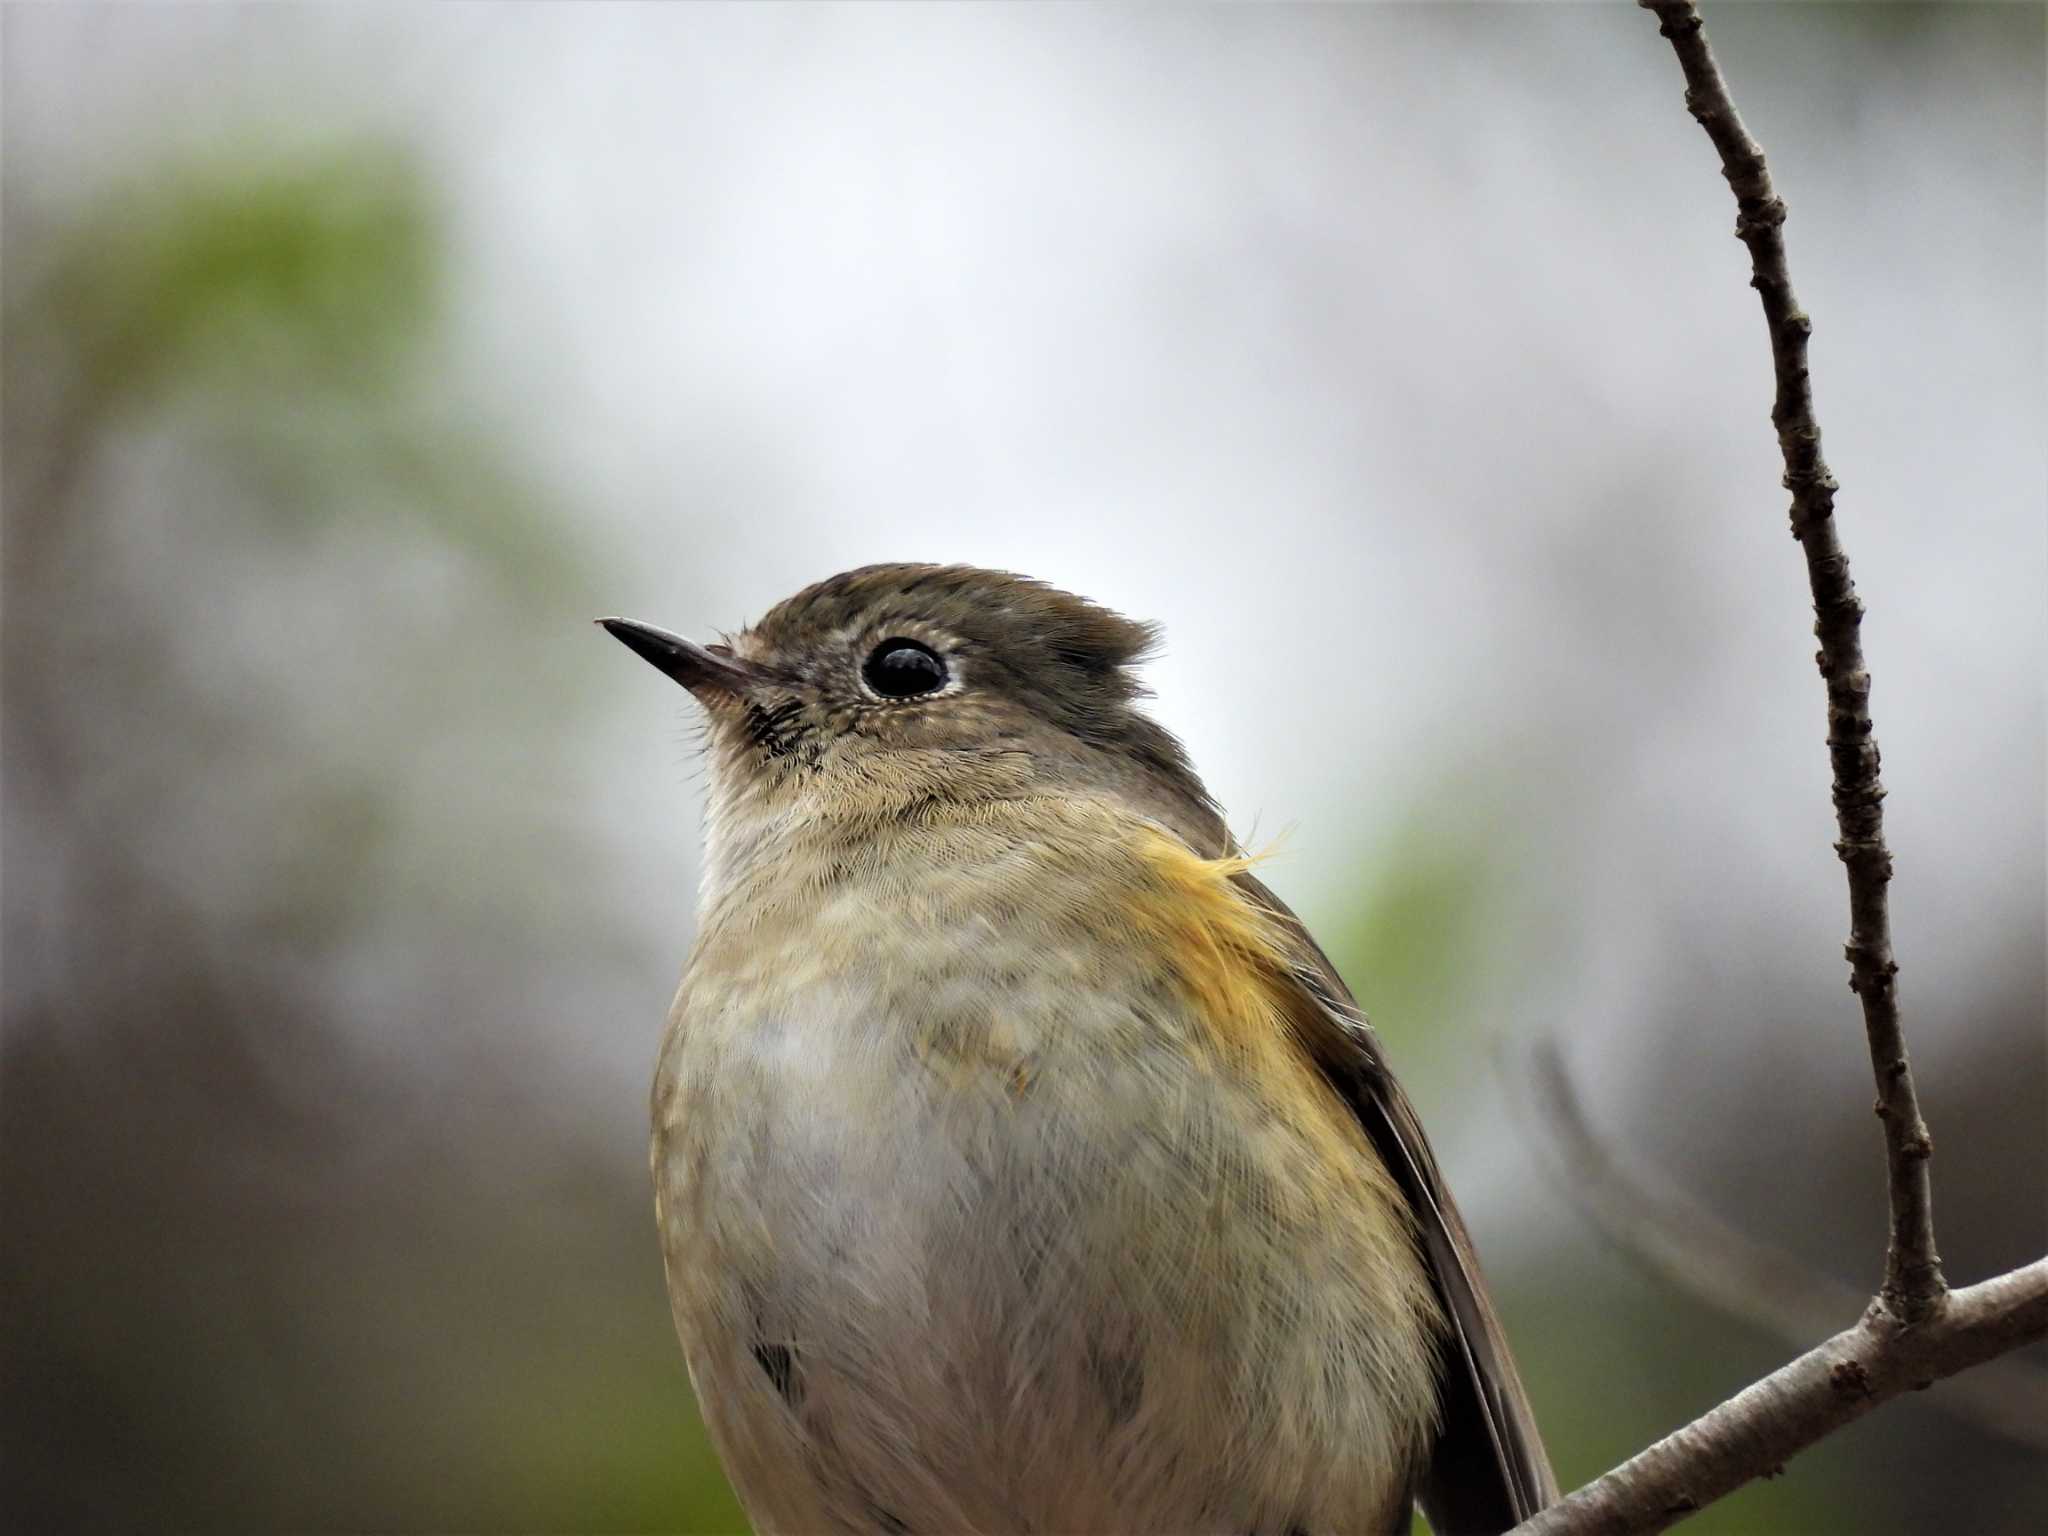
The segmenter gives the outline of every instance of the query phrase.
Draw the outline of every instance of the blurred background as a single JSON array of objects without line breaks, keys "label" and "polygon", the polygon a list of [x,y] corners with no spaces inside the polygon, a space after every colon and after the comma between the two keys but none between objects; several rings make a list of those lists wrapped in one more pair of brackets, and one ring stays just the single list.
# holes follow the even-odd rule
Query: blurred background
[{"label": "blurred background", "polygon": [[[1764,335],[1726,189],[1653,20],[1631,8],[121,8],[8,6],[4,15],[4,1059],[0,1059],[0,1508],[10,1529],[742,1530],[700,1433],[662,1292],[645,1165],[645,1081],[691,933],[700,808],[688,699],[589,625],[615,611],[698,634],[737,626],[807,581],[874,559],[961,560],[1027,571],[1167,626],[1154,701],[1253,843],[1285,833],[1268,877],[1322,935],[1388,1039],[1477,1231],[1566,1485],[1584,1480],[1815,1340],[1709,1304],[1615,1248],[1571,1203],[1521,1088],[1532,1043],[1555,1041],[1608,1148],[1852,1296],[1876,1283],[1886,1207],[1832,834],[1803,566],[1785,528]],[[1715,7],[1711,36],[1780,181],[1846,539],[1863,593],[1897,869],[1893,917],[1951,1276],[1974,1280],[2048,1247],[2048,1029],[2044,1029],[2044,11],[2039,7]],[[2048,1530],[2038,1353],[1972,1399],[1943,1387],[1879,1413],[1689,1526],[1718,1533]]]}]

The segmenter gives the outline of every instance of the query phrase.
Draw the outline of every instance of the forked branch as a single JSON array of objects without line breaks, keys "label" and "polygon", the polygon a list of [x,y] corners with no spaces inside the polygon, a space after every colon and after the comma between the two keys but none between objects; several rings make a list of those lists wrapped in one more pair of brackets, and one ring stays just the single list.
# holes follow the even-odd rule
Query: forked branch
[{"label": "forked branch", "polygon": [[1906,1391],[1923,1387],[2048,1335],[2048,1258],[1948,1296],[1919,1324],[1903,1324],[1876,1301],[1860,1321],[1521,1525],[1510,1536],[1626,1536],[1662,1530],[1759,1476],[1778,1472],[1791,1456]]},{"label": "forked branch", "polygon": [[[1551,1179],[1617,1249],[1653,1271],[1666,1285],[1750,1326],[1797,1345],[1832,1334],[1869,1307],[1870,1295],[1731,1223],[1640,1154],[1620,1156],[1595,1133],[1555,1039],[1539,1034],[1502,1066],[1511,1103],[1530,1142],[1550,1164]],[[2019,1354],[1987,1362],[1928,1396],[1930,1405],[1971,1426],[2021,1445],[2048,1449],[2048,1373]]]}]

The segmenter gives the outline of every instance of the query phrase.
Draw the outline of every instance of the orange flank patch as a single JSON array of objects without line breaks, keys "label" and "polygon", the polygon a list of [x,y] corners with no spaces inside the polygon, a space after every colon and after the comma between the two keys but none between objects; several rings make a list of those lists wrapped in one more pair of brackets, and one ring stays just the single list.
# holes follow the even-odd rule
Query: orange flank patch
[{"label": "orange flank patch", "polygon": [[1215,1063],[1259,1086],[1261,1096],[1282,1121],[1318,1151],[1312,1179],[1292,1194],[1312,1206],[1356,1211],[1361,1196],[1388,1211],[1401,1208],[1392,1185],[1353,1114],[1312,1062],[1306,1041],[1313,1032],[1331,1026],[1294,974],[1293,941],[1277,920],[1249,897],[1233,878],[1257,863],[1257,855],[1205,859],[1170,836],[1147,827],[1137,834],[1140,860],[1152,876],[1132,900],[1128,918],[1170,961],[1176,984],[1206,1035]]},{"label": "orange flank patch", "polygon": [[1250,902],[1232,879],[1255,864],[1253,855],[1205,859],[1171,836],[1146,826],[1136,833],[1139,861],[1151,877],[1135,891],[1124,916],[1170,961],[1177,986],[1223,1056],[1257,1056],[1286,1037],[1291,1006],[1288,949],[1285,937],[1268,915]]}]

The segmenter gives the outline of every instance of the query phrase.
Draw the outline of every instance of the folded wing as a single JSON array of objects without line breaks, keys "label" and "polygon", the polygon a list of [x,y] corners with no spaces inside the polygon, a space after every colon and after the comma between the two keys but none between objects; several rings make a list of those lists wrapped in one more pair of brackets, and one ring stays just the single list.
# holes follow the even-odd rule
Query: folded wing
[{"label": "folded wing", "polygon": [[1413,1210],[1418,1235],[1449,1324],[1442,1385],[1442,1431],[1418,1490],[1418,1499],[1438,1536],[1496,1536],[1558,1499],[1559,1491],[1503,1331],[1480,1273],[1473,1244],[1446,1186],[1413,1107],[1383,1062],[1378,1040],[1330,961],[1297,917],[1267,887],[1246,873],[1233,877],[1251,900],[1269,913],[1293,941],[1301,1004],[1294,1022],[1319,1069],[1358,1119]]}]

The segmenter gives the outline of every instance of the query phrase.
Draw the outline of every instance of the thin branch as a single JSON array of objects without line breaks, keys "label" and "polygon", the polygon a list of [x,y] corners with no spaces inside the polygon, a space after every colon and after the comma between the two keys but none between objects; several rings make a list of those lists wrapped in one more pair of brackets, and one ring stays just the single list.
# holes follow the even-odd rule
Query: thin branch
[{"label": "thin branch", "polygon": [[1663,1530],[1758,1476],[1778,1471],[1791,1456],[1899,1394],[1928,1385],[2048,1335],[2048,1257],[1989,1281],[1949,1294],[1918,1323],[1904,1324],[1882,1305],[1873,1304],[1862,1320],[1523,1524],[1510,1536],[1630,1536]]},{"label": "thin branch", "polygon": [[1899,1016],[1886,893],[1893,866],[1883,838],[1880,757],[1868,704],[1871,684],[1859,639],[1863,610],[1834,521],[1836,482],[1822,456],[1807,367],[1810,319],[1799,307],[1790,282],[1782,230],[1787,209],[1774,190],[1760,145],[1745,130],[1726,89],[1692,0],[1638,0],[1656,14],[1679,59],[1687,83],[1686,104],[1717,150],[1738,206],[1736,232],[1748,248],[1769,332],[1777,378],[1773,416],[1783,456],[1793,535],[1803,546],[1816,616],[1817,662],[1826,686],[1839,855],[1846,867],[1851,909],[1850,986],[1860,997],[1887,1151],[1891,1230],[1880,1298],[1901,1320],[1912,1321],[1936,1307],[1946,1287],[1934,1239],[1929,1162],[1933,1144],[1919,1107]]},{"label": "thin branch", "polygon": [[[1530,1141],[1554,1168],[1557,1184],[1615,1246],[1679,1290],[1739,1320],[1795,1343],[1826,1335],[1869,1305],[1867,1295],[1734,1226],[1693,1195],[1635,1157],[1625,1163],[1606,1147],[1590,1125],[1554,1038],[1541,1034],[1504,1072],[1511,1104],[1524,1123]],[[1929,1397],[1930,1404],[1964,1422],[2020,1444],[2048,1447],[2048,1374],[2017,1355],[1988,1362]]]},{"label": "thin branch", "polygon": [[1793,533],[1804,549],[1816,615],[1817,659],[1827,690],[1833,793],[1851,906],[1850,983],[1861,999],[1886,1146],[1891,1220],[1883,1282],[1861,1321],[1517,1528],[1517,1536],[1596,1532],[1606,1536],[1662,1530],[1905,1390],[1929,1384],[2048,1335],[2048,1258],[1961,1292],[1948,1292],[1934,1243],[1928,1162],[1932,1145],[1917,1100],[1900,1024],[1887,907],[1891,861],[1883,839],[1879,757],[1868,708],[1870,682],[1859,641],[1862,612],[1834,523],[1835,482],[1822,457],[1806,362],[1810,325],[1789,284],[1782,230],[1787,209],[1772,187],[1760,147],[1741,126],[1691,0],[1638,0],[1657,15],[1687,78],[1686,103],[1717,149],[1738,206],[1736,232],[1748,248],[1770,338],[1777,382],[1773,417],[1783,454]]}]

